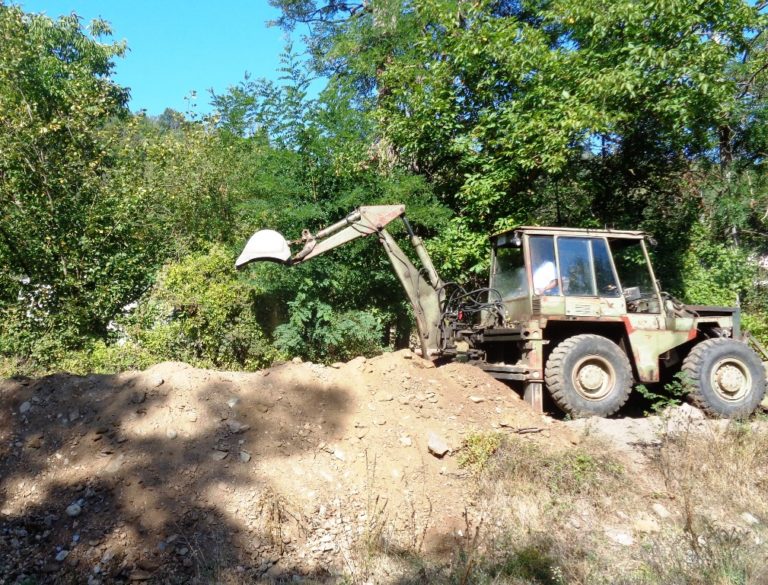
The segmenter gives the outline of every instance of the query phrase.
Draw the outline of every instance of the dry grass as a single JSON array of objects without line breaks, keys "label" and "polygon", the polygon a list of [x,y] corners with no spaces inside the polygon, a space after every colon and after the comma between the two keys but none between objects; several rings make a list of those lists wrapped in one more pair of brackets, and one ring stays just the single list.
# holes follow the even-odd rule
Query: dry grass
[{"label": "dry grass", "polygon": [[[768,583],[766,532],[762,522],[768,518],[768,434],[761,426],[732,423],[724,433],[692,431],[662,438],[662,445],[650,463],[641,469],[630,468],[607,446],[590,438],[575,449],[552,453],[523,439],[506,439],[477,474],[477,532],[448,559],[429,558],[417,551],[393,557],[382,553],[377,566],[387,572],[369,574],[371,582],[523,585],[533,584],[742,585]],[[621,546],[607,537],[606,529],[623,530],[634,538],[631,546]],[[655,518],[651,507],[659,501],[673,514],[669,519]],[[658,531],[638,531],[636,520],[653,518]],[[761,522],[750,526],[741,515],[750,513]],[[472,442],[485,454],[488,441],[478,440]],[[397,579],[381,578],[394,573],[399,575]]]},{"label": "dry grass", "polygon": [[[466,538],[447,555],[436,556],[423,551],[423,523],[414,521],[411,534],[387,534],[387,512],[376,498],[374,482],[368,497],[371,526],[361,538],[345,573],[331,578],[305,581],[357,584],[544,585],[586,584],[625,585],[745,585],[768,583],[768,532],[763,523],[768,517],[768,432],[763,425],[732,424],[723,432],[699,429],[663,437],[661,446],[646,465],[639,467],[589,436],[579,447],[553,452],[523,438],[506,438],[498,445],[495,439],[472,438],[472,443],[484,465],[471,465],[475,487],[476,508],[467,514]],[[607,535],[611,529],[624,531],[633,537],[632,545],[619,545]],[[653,515],[652,504],[662,502],[672,515],[664,520]],[[637,518],[654,519],[657,530],[639,530]],[[751,514],[759,523],[750,524],[743,514]],[[231,573],[221,582],[238,583]]]}]

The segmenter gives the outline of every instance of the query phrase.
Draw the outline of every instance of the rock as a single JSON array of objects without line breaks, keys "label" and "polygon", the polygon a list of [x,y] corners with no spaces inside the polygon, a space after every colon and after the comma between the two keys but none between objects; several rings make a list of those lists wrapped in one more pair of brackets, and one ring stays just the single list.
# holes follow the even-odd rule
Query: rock
[{"label": "rock", "polygon": [[674,434],[684,432],[694,427],[697,428],[706,422],[706,417],[703,411],[687,403],[678,406],[668,408],[664,411],[664,415],[667,419],[667,432]]},{"label": "rock", "polygon": [[428,441],[427,446],[429,452],[439,458],[441,458],[451,450],[445,440],[435,433],[430,431],[428,435]]},{"label": "rock", "polygon": [[623,546],[629,546],[633,545],[634,541],[632,535],[628,532],[624,530],[609,528],[604,531],[606,536],[611,540],[616,543]]},{"label": "rock", "polygon": [[79,516],[82,511],[82,509],[80,505],[76,503],[73,503],[66,508],[66,514],[70,517],[75,517]]},{"label": "rock", "polygon": [[333,456],[337,459],[341,461],[345,461],[346,457],[343,451],[339,449],[337,449],[333,451]]},{"label": "rock", "polygon": [[230,431],[231,432],[236,434],[244,432],[250,429],[250,425],[240,423],[234,420],[232,420],[227,422],[227,425]]},{"label": "rock", "polygon": [[70,551],[66,550],[60,550],[55,557],[55,560],[59,562],[63,562],[68,556]]},{"label": "rock", "polygon": [[636,531],[646,533],[651,533],[658,532],[660,529],[659,523],[655,519],[651,518],[640,518],[634,522],[633,527]]},{"label": "rock", "polygon": [[152,572],[157,570],[160,566],[160,562],[153,559],[143,558],[136,562],[139,569]]},{"label": "rock", "polygon": [[386,419],[382,417],[377,417],[374,421],[376,425],[382,426],[386,424]]},{"label": "rock", "polygon": [[469,396],[470,400],[475,403],[481,403],[485,401],[485,398],[480,396]]},{"label": "rock", "polygon": [[222,451],[217,449],[215,450],[214,450],[211,456],[213,460],[217,461],[221,461],[227,458],[228,454],[228,452],[226,451]]},{"label": "rock", "polygon": [[399,438],[399,442],[404,446],[408,447],[412,446],[412,439],[408,436],[404,435]]},{"label": "rock", "polygon": [[20,414],[25,414],[30,411],[32,405],[29,401],[25,401],[20,405],[19,410]]},{"label": "rock", "polygon": [[651,506],[653,511],[660,519],[665,519],[670,518],[671,514],[665,506],[660,503],[655,503]]},{"label": "rock", "polygon": [[28,440],[27,445],[30,448],[37,449],[41,448],[44,440],[44,435],[39,434],[32,437]]},{"label": "rock", "polygon": [[393,400],[395,398],[390,394],[384,394],[377,397],[377,401],[384,402],[388,402]]},{"label": "rock", "polygon": [[302,358],[297,356],[298,357],[294,357],[291,361],[295,364],[299,364],[303,363],[303,362]]},{"label": "rock", "polygon": [[227,405],[232,409],[236,407],[240,400],[236,397],[232,397],[234,398],[230,398],[227,402]]},{"label": "rock", "polygon": [[134,392],[131,398],[131,402],[135,404],[140,404],[146,401],[146,392],[144,391],[137,391],[135,392]]},{"label": "rock", "polygon": [[239,455],[241,461],[245,463],[249,462],[251,459],[251,454],[248,453],[244,451],[241,451]]},{"label": "rock", "polygon": [[125,458],[125,455],[122,454],[117,457],[113,458],[107,466],[106,469],[107,473],[114,474],[120,469]]},{"label": "rock", "polygon": [[759,519],[755,517],[755,516],[748,512],[744,512],[741,516],[741,517],[747,524],[751,525],[755,525],[760,523]]},{"label": "rock", "polygon": [[335,369],[339,369],[345,365],[341,362],[333,362],[335,363],[331,364],[331,367]]},{"label": "rock", "polygon": [[158,387],[162,385],[165,381],[163,377],[158,375],[154,375],[150,380],[150,386],[154,387]]},{"label": "rock", "polygon": [[147,571],[141,570],[134,570],[130,575],[129,580],[133,582],[148,581],[151,577],[151,573]]},{"label": "rock", "polygon": [[198,415],[196,411],[192,410],[187,412],[187,419],[191,422],[196,422],[198,419]]},{"label": "rock", "polygon": [[177,431],[170,428],[166,430],[166,435],[168,439],[175,439],[177,436]]}]

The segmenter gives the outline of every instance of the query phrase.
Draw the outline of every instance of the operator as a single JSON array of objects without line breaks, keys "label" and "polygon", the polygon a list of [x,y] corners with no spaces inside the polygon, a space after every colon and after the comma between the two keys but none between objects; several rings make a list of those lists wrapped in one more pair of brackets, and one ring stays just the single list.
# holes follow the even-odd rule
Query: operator
[{"label": "operator", "polygon": [[550,261],[545,261],[534,271],[533,278],[534,294],[545,295],[555,295],[559,294],[559,285],[557,275],[556,267],[554,263]]}]

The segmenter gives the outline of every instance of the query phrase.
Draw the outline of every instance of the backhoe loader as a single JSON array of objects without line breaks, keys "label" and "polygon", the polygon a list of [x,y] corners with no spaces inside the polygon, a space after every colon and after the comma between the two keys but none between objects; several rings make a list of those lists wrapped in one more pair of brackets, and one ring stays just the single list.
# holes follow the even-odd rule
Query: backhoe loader
[{"label": "backhoe loader", "polygon": [[[543,410],[545,388],[559,408],[573,416],[610,416],[625,404],[635,384],[658,383],[678,373],[691,400],[713,416],[746,417],[758,407],[766,391],[766,373],[760,356],[749,344],[750,338],[740,330],[739,308],[684,305],[662,291],[654,274],[647,247],[649,237],[641,231],[532,227],[521,227],[493,235],[489,287],[470,291],[440,278],[424,245],[407,220],[404,205],[362,206],[340,221],[314,234],[304,229],[300,239],[290,242],[273,230],[256,231],[236,261],[238,269],[256,261],[271,261],[295,266],[359,237],[377,236],[414,310],[421,356],[431,360],[464,360],[519,389],[534,409]],[[385,227],[400,217],[422,268],[417,268]],[[756,340],[751,340],[766,359],[767,355]],[[294,254],[290,245],[301,247]]]}]

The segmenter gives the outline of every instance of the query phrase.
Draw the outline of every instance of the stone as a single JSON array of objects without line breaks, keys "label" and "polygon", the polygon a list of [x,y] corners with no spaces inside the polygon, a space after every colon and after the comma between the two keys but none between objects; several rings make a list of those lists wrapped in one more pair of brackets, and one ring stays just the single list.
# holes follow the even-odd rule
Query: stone
[{"label": "stone", "polygon": [[234,420],[230,420],[232,421],[227,421],[227,426],[232,433],[236,434],[244,432],[250,429],[250,425],[240,423]]},{"label": "stone", "polygon": [[198,419],[198,415],[196,411],[192,410],[187,412],[187,419],[191,422],[196,422]]},{"label": "stone", "polygon": [[295,364],[299,364],[303,363],[303,362],[302,358],[297,356],[298,357],[294,357],[291,361]]},{"label": "stone", "polygon": [[214,450],[211,456],[213,460],[217,461],[221,461],[227,458],[228,454],[228,452],[219,450]]},{"label": "stone", "polygon": [[82,511],[82,509],[80,505],[76,503],[73,503],[66,508],[66,514],[70,517],[76,517],[80,515]]},{"label": "stone", "polygon": [[145,391],[137,391],[135,392],[134,392],[131,398],[131,402],[135,404],[140,404],[146,401],[146,395],[147,395]]},{"label": "stone", "polygon": [[331,364],[331,367],[335,369],[339,369],[345,365],[341,362],[333,362],[335,363]]},{"label": "stone", "polygon": [[647,517],[649,518],[640,518],[634,522],[633,527],[636,531],[644,533],[654,533],[660,530],[659,523],[655,519]]},{"label": "stone", "polygon": [[404,435],[399,438],[399,441],[403,446],[408,447],[412,446],[412,439],[408,436]]},{"label": "stone", "polygon": [[156,375],[151,378],[150,383],[151,387],[158,387],[162,385],[165,381],[163,377],[158,375]]},{"label": "stone", "polygon": [[381,402],[388,402],[393,400],[395,398],[390,394],[383,394],[379,396],[378,395],[377,400]]},{"label": "stone", "polygon": [[747,524],[751,525],[755,525],[760,523],[759,519],[755,517],[755,516],[748,512],[744,512],[741,516],[741,517]]},{"label": "stone", "polygon": [[29,401],[25,401],[20,405],[19,410],[20,414],[25,414],[30,411],[32,405]]},{"label": "stone", "polygon": [[441,458],[452,449],[450,448],[444,439],[435,433],[430,431],[428,435],[428,441],[427,446],[429,452],[439,458]]},{"label": "stone", "polygon": [[345,461],[346,457],[344,452],[341,449],[337,449],[333,451],[333,456],[337,459],[341,461]]},{"label": "stone", "polygon": [[175,439],[177,436],[177,431],[173,429],[170,428],[166,430],[166,435],[168,439]]},{"label": "stone", "polygon": [[116,473],[121,467],[125,458],[122,454],[117,457],[113,458],[107,466],[106,468],[106,472],[112,474]]},{"label": "stone", "polygon": [[480,396],[469,396],[470,400],[475,403],[481,403],[485,401],[485,398]]},{"label": "stone", "polygon": [[27,445],[30,448],[37,449],[41,448],[44,440],[44,435],[35,435],[28,440]]},{"label": "stone", "polygon": [[244,451],[241,451],[239,455],[241,461],[245,463],[249,462],[251,459],[251,454]]},{"label": "stone", "polygon": [[135,570],[129,575],[129,580],[133,582],[147,581],[151,579],[151,573],[147,571],[141,570]]},{"label": "stone", "polygon": [[609,539],[618,544],[624,546],[630,546],[634,544],[634,540],[631,534],[624,530],[609,528],[605,530],[605,534]]},{"label": "stone", "polygon": [[660,503],[655,503],[651,506],[653,511],[660,519],[666,519],[671,517],[671,513],[669,511],[665,506]]},{"label": "stone", "polygon": [[59,562],[63,562],[68,556],[70,551],[66,550],[61,550],[56,554],[55,559],[55,560]]}]

